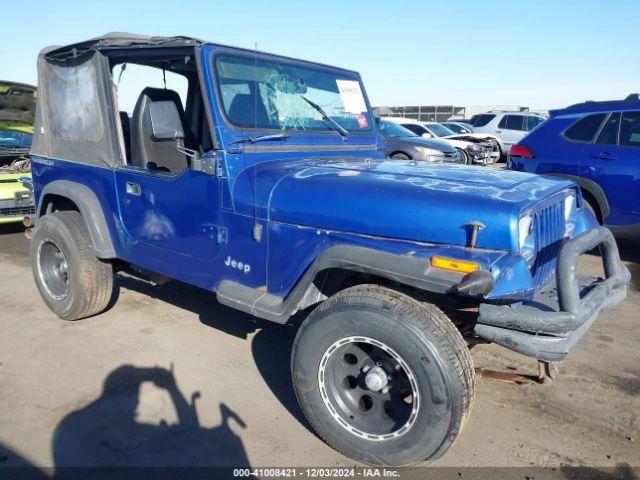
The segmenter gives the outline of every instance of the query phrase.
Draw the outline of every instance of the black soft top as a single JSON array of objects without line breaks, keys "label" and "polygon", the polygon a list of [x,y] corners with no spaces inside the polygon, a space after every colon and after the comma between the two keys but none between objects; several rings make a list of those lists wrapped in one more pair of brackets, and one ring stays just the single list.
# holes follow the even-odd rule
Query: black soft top
[{"label": "black soft top", "polygon": [[63,61],[69,58],[75,58],[91,50],[103,51],[110,50],[140,48],[140,49],[166,47],[193,47],[201,45],[208,42],[195,38],[183,36],[154,36],[134,34],[122,32],[112,32],[101,36],[64,46],[51,46],[44,49],[41,53],[48,58]]}]

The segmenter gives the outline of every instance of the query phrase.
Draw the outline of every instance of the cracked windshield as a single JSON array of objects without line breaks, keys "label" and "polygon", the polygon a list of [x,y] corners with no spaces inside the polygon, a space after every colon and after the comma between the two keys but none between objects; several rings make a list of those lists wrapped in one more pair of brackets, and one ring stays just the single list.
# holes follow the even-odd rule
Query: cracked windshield
[{"label": "cracked windshield", "polygon": [[218,57],[215,62],[217,78],[225,114],[230,123],[238,127],[288,131],[336,131],[341,134],[371,131],[371,120],[358,78],[347,74],[334,72],[320,68],[303,67],[247,57],[223,55]]}]

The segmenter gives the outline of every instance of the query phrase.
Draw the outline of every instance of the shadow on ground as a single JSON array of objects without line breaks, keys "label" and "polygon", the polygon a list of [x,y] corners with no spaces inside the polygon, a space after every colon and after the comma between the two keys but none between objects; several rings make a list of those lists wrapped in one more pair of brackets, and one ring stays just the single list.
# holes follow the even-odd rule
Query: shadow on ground
[{"label": "shadow on ground", "polygon": [[10,223],[0,224],[0,235],[18,233],[24,232],[25,228],[21,222],[14,222]]},{"label": "shadow on ground", "polygon": [[256,367],[274,395],[296,420],[315,435],[313,430],[301,411],[294,392],[290,372],[290,358],[293,343],[301,317],[297,318],[288,325],[281,325],[260,319],[220,304],[215,300],[215,295],[210,292],[175,281],[159,286],[154,286],[145,281],[129,276],[119,275],[120,287],[154,297],[178,307],[196,313],[203,324],[247,341],[253,333],[251,341],[252,353]]},{"label": "shadow on ground", "polygon": [[[53,438],[52,447],[55,469],[50,471],[35,469],[27,461],[0,444],[0,477],[5,478],[64,478],[172,478],[204,478],[220,472],[211,467],[249,468],[249,461],[241,439],[230,427],[235,423],[236,429],[247,427],[242,419],[226,404],[220,403],[221,424],[211,429],[200,425],[196,403],[200,392],[194,392],[188,400],[177,386],[173,371],[158,367],[144,368],[124,364],[110,373],[105,380],[102,393],[96,400],[66,416],[56,427]],[[136,420],[141,384],[148,382],[169,393],[179,421],[174,425],[141,423]]]}]

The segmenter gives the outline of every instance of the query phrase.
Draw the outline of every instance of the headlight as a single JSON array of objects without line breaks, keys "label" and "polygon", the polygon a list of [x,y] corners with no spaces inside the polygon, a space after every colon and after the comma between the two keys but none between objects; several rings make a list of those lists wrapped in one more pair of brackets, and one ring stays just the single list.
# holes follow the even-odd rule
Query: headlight
[{"label": "headlight", "polygon": [[467,149],[475,153],[480,151],[483,149],[480,146],[472,144]]},{"label": "headlight", "polygon": [[526,244],[527,239],[531,236],[533,232],[532,223],[532,215],[526,215],[520,218],[518,227],[519,233],[519,246],[522,250]]},{"label": "headlight", "polygon": [[443,156],[442,152],[438,151],[439,150],[432,149],[425,147],[417,147],[417,151],[421,154],[427,156]]},{"label": "headlight", "polygon": [[444,155],[441,151],[424,147],[416,147],[416,149],[419,154],[425,161],[432,162],[444,162]]},{"label": "headlight", "polygon": [[577,207],[577,203],[575,194],[570,194],[565,198],[564,203],[565,234],[565,237],[571,237],[575,228],[575,214]]},{"label": "headlight", "polygon": [[572,219],[574,215],[576,208],[576,199],[575,195],[571,194],[565,198],[564,205],[564,217],[567,222]]},{"label": "headlight", "polygon": [[528,214],[519,219],[518,228],[518,237],[520,252],[528,262],[535,255],[535,243],[533,221],[533,217]]}]

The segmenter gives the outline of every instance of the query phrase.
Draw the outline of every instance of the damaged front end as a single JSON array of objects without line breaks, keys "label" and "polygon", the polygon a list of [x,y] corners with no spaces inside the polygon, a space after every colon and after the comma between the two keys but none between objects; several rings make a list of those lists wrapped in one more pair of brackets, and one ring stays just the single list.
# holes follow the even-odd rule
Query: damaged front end
[{"label": "damaged front end", "polygon": [[471,144],[467,151],[473,163],[481,165],[486,165],[498,162],[500,159],[500,148],[497,142],[489,140],[485,140],[470,136],[460,135],[455,139],[465,141]]},{"label": "damaged front end", "polygon": [[4,223],[21,222],[25,215],[30,215],[35,213],[33,190],[30,168],[30,163],[28,159],[21,157],[10,164],[0,168],[0,224]]},{"label": "damaged front end", "polygon": [[28,154],[31,146],[34,128],[36,93],[36,88],[32,86],[13,82],[0,81],[0,223],[18,222],[22,221],[25,215],[33,214],[35,210],[30,165]]}]

